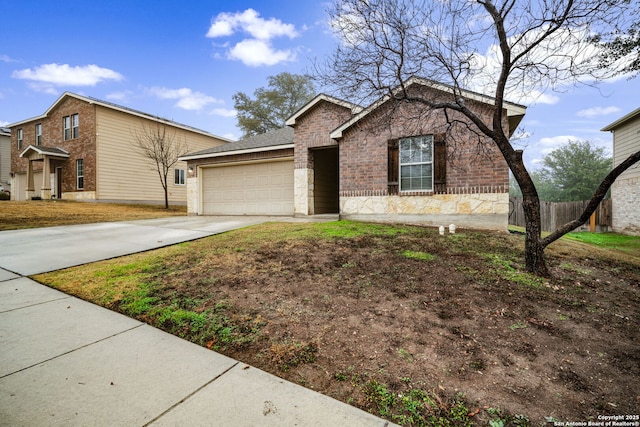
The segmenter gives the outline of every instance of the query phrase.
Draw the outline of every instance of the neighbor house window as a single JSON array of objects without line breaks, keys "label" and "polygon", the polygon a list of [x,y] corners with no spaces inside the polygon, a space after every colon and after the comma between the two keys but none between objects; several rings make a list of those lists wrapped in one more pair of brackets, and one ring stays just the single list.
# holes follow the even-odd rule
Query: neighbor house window
[{"label": "neighbor house window", "polygon": [[174,183],[177,185],[184,185],[185,183],[185,170],[183,169],[175,169],[174,179]]},{"label": "neighbor house window", "polygon": [[63,120],[64,140],[74,139],[79,137],[79,114],[75,114],[70,116],[64,116]]},{"label": "neighbor house window", "polygon": [[399,139],[399,161],[400,168],[399,190],[402,192],[417,191],[433,191],[433,136],[430,135]]},{"label": "neighbor house window", "polygon": [[35,142],[36,146],[40,146],[42,142],[42,124],[36,124],[35,127]]},{"label": "neighbor house window", "polygon": [[76,160],[77,182],[77,189],[83,189],[84,187],[84,163],[83,159],[78,159]]},{"label": "neighbor house window", "polygon": [[18,150],[22,150],[23,144],[23,129],[17,129],[17,142]]},{"label": "neighbor house window", "polygon": [[71,116],[72,126],[72,138],[74,138],[74,139],[79,137],[79,114],[75,114]]},{"label": "neighbor house window", "polygon": [[71,139],[71,118],[70,116],[67,116],[63,117],[63,126],[64,140],[68,140]]}]

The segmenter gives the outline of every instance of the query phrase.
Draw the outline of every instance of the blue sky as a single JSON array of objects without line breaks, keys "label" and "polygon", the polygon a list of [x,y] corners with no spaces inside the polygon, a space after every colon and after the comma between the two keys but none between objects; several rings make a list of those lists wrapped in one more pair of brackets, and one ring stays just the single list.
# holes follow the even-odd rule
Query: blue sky
[{"label": "blue sky", "polygon": [[[194,126],[236,140],[241,134],[236,125],[232,95],[240,91],[252,95],[254,90],[267,85],[267,77],[283,72],[303,73],[310,69],[313,60],[329,54],[336,41],[328,29],[325,3],[318,1],[219,1],[65,0],[22,0],[0,2],[0,16],[4,17],[0,30],[0,124],[5,125],[42,114],[65,90],[101,99]],[[612,137],[601,128],[639,107],[640,81],[639,77],[631,80],[620,79],[593,87],[569,88],[563,93],[550,93],[536,104],[530,104],[523,125],[528,136],[523,142],[528,165],[533,166],[546,153],[571,139],[589,140],[610,150]]]}]

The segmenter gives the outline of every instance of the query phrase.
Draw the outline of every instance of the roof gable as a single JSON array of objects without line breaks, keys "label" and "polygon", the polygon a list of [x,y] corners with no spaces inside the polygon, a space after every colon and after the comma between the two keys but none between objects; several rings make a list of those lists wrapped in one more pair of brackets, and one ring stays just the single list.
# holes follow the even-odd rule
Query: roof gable
[{"label": "roof gable", "polygon": [[[391,99],[390,95],[385,95],[366,108],[355,115],[349,120],[334,130],[331,134],[331,138],[336,139],[342,138],[344,132]],[[526,113],[526,106],[504,101],[503,106],[507,113],[509,123],[510,137]],[[446,93],[454,93],[454,88],[450,86],[431,80],[417,77],[410,77],[404,84],[405,88],[414,85],[422,85]],[[462,96],[467,99],[472,100],[490,105],[495,105],[495,99],[489,96],[462,89],[460,91]],[[402,89],[399,87],[393,91],[397,92]]]},{"label": "roof gable", "polygon": [[320,103],[324,101],[338,105],[351,110],[352,114],[356,114],[362,111],[362,107],[347,101],[325,94],[319,94],[293,114],[290,118],[286,120],[285,124],[288,126],[295,126],[297,119],[301,117]]},{"label": "roof gable", "polygon": [[60,148],[48,147],[29,145],[28,147],[19,154],[19,157],[26,157],[30,152],[34,152],[38,154],[58,157],[69,158],[69,152],[65,150]]},{"label": "roof gable", "polygon": [[216,138],[226,142],[233,142],[232,140],[212,134],[206,131],[190,126],[170,120],[166,119],[123,106],[94,98],[76,94],[71,92],[65,92],[41,115],[17,122],[9,125],[9,127],[14,127],[35,120],[47,118],[53,110],[69,98],[74,98],[87,103],[122,112],[126,114],[132,115],[189,131]]}]

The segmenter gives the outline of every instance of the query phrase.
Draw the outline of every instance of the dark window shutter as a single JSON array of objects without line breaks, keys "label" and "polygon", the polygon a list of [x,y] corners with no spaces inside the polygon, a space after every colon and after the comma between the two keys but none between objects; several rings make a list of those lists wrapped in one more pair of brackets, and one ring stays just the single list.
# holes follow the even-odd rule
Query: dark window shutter
[{"label": "dark window shutter", "polygon": [[399,160],[398,139],[394,140],[390,140],[388,144],[388,190],[389,194],[398,194],[399,164]]},{"label": "dark window shutter", "polygon": [[441,192],[445,191],[446,183],[446,153],[445,134],[434,134],[434,190],[437,192]]}]

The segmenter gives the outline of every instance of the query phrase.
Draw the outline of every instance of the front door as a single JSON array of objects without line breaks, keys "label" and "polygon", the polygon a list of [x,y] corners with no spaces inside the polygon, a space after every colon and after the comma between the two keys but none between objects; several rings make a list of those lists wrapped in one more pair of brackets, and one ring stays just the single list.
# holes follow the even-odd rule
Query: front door
[{"label": "front door", "polygon": [[58,199],[62,199],[62,167],[56,167],[55,172],[55,197]]}]

